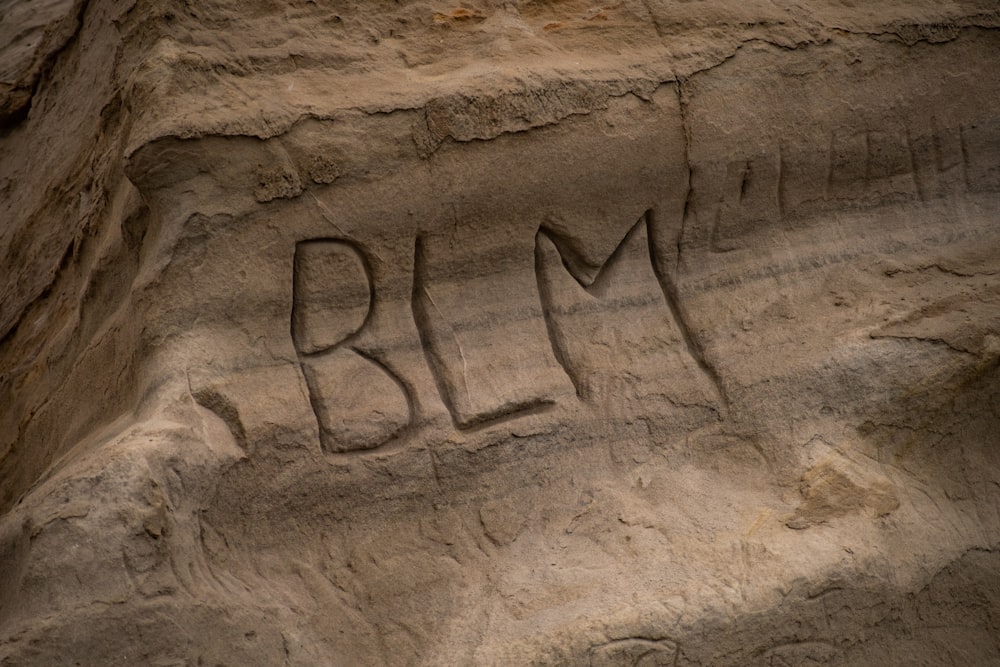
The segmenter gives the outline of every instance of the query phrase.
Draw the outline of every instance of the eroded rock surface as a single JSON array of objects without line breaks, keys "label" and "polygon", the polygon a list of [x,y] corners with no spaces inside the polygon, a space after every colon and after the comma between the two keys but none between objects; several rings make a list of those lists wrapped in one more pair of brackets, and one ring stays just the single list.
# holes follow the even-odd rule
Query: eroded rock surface
[{"label": "eroded rock surface", "polygon": [[0,125],[0,664],[575,665],[997,664],[1000,652],[1000,226],[1000,12],[994,2],[819,3],[635,0],[599,5],[581,2],[123,2],[93,0],[83,3],[0,3]]}]

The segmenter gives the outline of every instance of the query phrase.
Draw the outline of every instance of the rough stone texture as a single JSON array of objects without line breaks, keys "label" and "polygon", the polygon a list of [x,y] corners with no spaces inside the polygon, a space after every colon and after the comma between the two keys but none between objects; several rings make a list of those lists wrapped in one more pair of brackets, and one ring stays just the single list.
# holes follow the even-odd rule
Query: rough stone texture
[{"label": "rough stone texture", "polygon": [[208,2],[1,1],[0,15],[0,665],[964,665],[1000,663],[1000,84],[1000,12],[994,0],[843,2],[697,0],[394,2],[215,0]]}]

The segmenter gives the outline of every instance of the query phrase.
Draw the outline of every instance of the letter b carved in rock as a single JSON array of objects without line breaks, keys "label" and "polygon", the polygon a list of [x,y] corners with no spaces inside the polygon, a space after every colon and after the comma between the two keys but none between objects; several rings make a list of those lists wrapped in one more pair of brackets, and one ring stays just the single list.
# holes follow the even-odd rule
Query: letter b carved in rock
[{"label": "letter b carved in rock", "polygon": [[400,383],[384,365],[349,344],[367,322],[374,298],[370,274],[363,254],[353,243],[338,239],[312,239],[299,242],[296,247],[294,262],[291,334],[308,387],[311,403],[318,421],[322,450],[329,453],[369,450],[381,446],[399,434],[411,421],[409,402]]}]

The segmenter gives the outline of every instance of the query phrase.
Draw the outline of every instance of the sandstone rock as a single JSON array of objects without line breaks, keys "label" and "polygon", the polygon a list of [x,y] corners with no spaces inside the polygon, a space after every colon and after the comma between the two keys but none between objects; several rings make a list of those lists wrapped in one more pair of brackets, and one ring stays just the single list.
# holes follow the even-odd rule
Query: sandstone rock
[{"label": "sandstone rock", "polygon": [[576,665],[997,664],[1000,537],[1000,162],[1000,11],[992,0],[871,3],[703,2],[345,2],[8,2],[0,11],[0,664]]}]

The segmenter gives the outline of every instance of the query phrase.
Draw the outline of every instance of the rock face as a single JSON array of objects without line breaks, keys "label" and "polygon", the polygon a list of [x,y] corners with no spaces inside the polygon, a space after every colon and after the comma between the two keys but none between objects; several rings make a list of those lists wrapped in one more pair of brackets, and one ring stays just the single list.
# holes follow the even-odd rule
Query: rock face
[{"label": "rock face", "polygon": [[385,2],[0,1],[0,665],[974,665],[1000,662],[1000,76],[1000,13],[994,0],[863,3],[729,0]]}]

